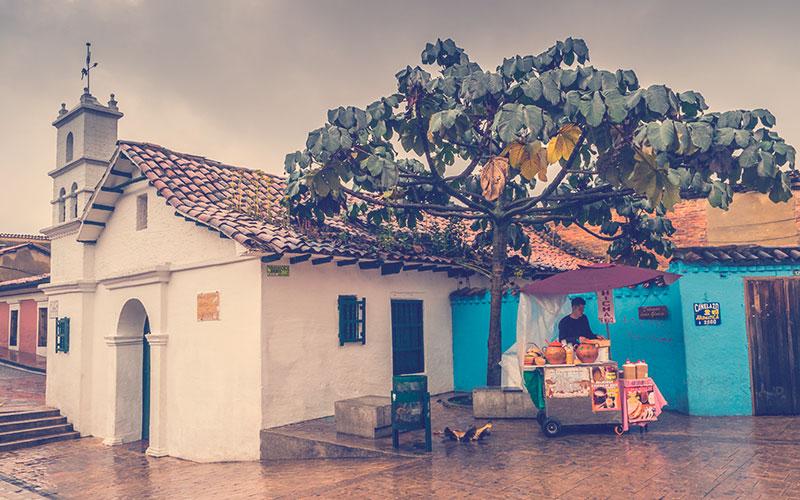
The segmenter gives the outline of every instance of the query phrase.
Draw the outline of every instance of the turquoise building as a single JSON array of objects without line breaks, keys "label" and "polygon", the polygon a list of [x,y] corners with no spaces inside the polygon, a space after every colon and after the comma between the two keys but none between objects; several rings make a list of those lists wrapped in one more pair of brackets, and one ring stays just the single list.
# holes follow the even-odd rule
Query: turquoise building
[{"label": "turquoise building", "polygon": [[[695,415],[800,414],[800,276],[800,247],[763,247],[743,246],[681,248],[675,253],[669,270],[683,276],[670,286],[640,286],[614,290],[616,323],[609,325],[612,359],[621,364],[627,359],[647,361],[651,375],[669,403],[668,408]],[[454,328],[454,383],[457,390],[467,390],[485,384],[487,331],[489,310],[488,293],[482,297],[454,297],[452,301]],[[510,346],[516,338],[516,296],[508,295],[503,300],[503,348]],[[597,322],[597,303],[595,294],[582,294],[587,303],[585,312],[595,333],[605,334],[605,327]],[[657,307],[661,310],[658,318],[642,319],[639,314]]]}]

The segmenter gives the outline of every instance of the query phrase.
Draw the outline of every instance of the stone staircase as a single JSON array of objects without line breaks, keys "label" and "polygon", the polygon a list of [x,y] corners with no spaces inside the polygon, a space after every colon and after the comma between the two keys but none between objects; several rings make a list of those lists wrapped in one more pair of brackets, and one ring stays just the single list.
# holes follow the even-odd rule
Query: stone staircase
[{"label": "stone staircase", "polygon": [[80,434],[73,430],[73,425],[67,422],[66,417],[61,416],[59,410],[50,408],[13,411],[0,413],[0,452],[35,446],[52,442],[78,438]]}]

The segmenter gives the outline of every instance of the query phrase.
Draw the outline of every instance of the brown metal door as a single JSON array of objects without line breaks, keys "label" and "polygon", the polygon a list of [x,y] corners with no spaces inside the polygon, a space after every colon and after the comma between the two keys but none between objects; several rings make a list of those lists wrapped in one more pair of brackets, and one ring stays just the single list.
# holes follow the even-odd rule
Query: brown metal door
[{"label": "brown metal door", "polygon": [[800,399],[798,395],[800,371],[797,366],[798,333],[800,329],[800,282],[792,279],[746,279],[745,284],[747,315],[747,322],[753,397],[754,415],[788,415],[800,413]]}]

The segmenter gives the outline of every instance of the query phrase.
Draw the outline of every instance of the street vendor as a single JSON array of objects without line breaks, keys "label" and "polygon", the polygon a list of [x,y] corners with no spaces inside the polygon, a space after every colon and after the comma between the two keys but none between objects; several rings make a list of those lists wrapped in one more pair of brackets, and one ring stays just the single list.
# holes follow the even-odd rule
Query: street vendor
[{"label": "street vendor", "polygon": [[559,340],[572,344],[576,344],[587,340],[596,339],[603,339],[604,337],[594,334],[591,330],[588,319],[584,314],[585,305],[586,303],[584,299],[580,297],[576,297],[571,300],[572,312],[560,320],[558,325],[559,333]]}]

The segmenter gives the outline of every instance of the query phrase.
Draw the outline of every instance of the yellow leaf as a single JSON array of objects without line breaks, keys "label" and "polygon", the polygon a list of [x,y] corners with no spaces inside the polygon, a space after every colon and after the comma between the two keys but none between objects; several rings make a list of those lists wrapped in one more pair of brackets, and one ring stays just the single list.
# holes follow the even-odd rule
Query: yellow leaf
[{"label": "yellow leaf", "polygon": [[489,201],[497,199],[504,189],[509,173],[509,164],[507,159],[499,157],[495,157],[482,167],[481,176],[481,185],[484,197]]},{"label": "yellow leaf", "polygon": [[524,161],[525,150],[525,146],[519,143],[515,142],[507,147],[509,154],[509,162],[511,167],[516,168],[520,168],[520,164]]},{"label": "yellow leaf", "polygon": [[552,165],[562,159],[569,159],[581,134],[581,129],[577,125],[569,124],[560,128],[557,135],[549,142],[547,150],[547,162]]},{"label": "yellow leaf", "polygon": [[525,151],[523,162],[520,168],[522,174],[526,179],[530,180],[539,173],[541,179],[543,169],[546,174],[547,164],[546,151],[538,141],[525,145],[524,151]]}]

